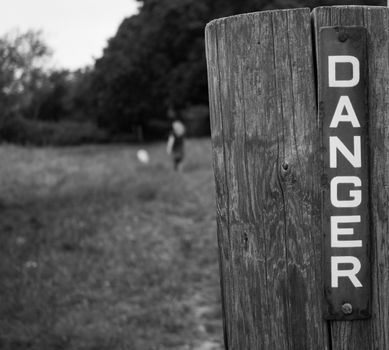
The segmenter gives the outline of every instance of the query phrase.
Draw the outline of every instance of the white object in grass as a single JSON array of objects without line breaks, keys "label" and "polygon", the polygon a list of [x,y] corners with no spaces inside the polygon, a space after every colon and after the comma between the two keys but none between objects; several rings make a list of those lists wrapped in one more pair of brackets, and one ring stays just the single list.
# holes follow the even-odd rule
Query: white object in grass
[{"label": "white object in grass", "polygon": [[137,157],[140,162],[145,164],[149,163],[150,159],[148,152],[145,150],[141,149],[137,151]]}]

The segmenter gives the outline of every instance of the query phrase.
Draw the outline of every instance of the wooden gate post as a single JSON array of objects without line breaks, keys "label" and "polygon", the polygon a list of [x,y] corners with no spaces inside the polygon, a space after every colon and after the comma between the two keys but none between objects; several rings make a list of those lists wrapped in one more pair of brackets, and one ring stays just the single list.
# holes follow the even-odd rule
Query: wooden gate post
[{"label": "wooden gate post", "polygon": [[[384,7],[343,6],[316,8],[312,14],[306,9],[261,12],[235,16],[212,21],[206,28],[206,41],[214,169],[217,197],[217,219],[223,310],[225,345],[228,350],[343,349],[356,350],[389,349],[389,102],[389,9]],[[328,184],[322,176],[323,152],[321,121],[317,111],[317,83],[313,44],[321,28],[328,26],[363,26],[367,29],[369,142],[370,152],[370,230],[372,246],[371,255],[372,317],[366,320],[346,321],[326,321],[323,317],[323,266],[322,192]]]}]

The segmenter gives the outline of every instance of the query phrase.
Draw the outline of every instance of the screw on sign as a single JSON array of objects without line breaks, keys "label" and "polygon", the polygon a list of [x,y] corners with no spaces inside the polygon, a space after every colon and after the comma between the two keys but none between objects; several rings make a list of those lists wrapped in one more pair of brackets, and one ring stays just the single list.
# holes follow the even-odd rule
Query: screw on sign
[{"label": "screw on sign", "polygon": [[369,214],[368,199],[368,128],[366,88],[366,29],[361,27],[330,27],[320,30],[319,59],[321,75],[320,98],[320,114],[323,133],[323,170],[324,182],[323,195],[324,277],[326,305],[325,318],[330,319],[347,320],[369,318],[370,314]]}]

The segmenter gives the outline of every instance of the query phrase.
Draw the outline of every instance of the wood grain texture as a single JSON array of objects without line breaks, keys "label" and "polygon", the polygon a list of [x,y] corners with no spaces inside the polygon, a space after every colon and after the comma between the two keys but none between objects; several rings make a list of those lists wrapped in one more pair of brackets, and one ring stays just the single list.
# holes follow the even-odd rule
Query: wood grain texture
[{"label": "wood grain texture", "polygon": [[389,9],[384,7],[361,7],[327,7],[315,9],[313,13],[316,36],[320,28],[326,26],[343,26],[360,25],[366,27],[368,32],[367,45],[369,76],[369,126],[370,148],[370,188],[372,251],[372,316],[370,320],[347,322],[331,322],[331,341],[333,350],[350,350],[389,349],[389,243],[388,239],[389,225],[388,221],[389,215],[389,111],[389,38],[388,34],[389,14]]},{"label": "wood grain texture", "polygon": [[320,205],[319,126],[317,118],[310,15],[308,8],[295,10],[263,12],[236,16],[213,21],[206,27],[206,40],[214,169],[217,194],[217,215],[226,348],[236,350],[261,349],[278,350],[329,349],[326,323],[322,318],[321,232]]}]

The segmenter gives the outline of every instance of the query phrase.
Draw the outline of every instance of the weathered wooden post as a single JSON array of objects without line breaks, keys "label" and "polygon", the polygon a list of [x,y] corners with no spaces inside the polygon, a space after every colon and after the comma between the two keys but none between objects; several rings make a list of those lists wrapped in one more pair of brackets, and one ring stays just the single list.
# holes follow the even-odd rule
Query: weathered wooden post
[{"label": "weathered wooden post", "polygon": [[224,321],[225,346],[229,350],[341,349],[358,350],[389,349],[389,79],[389,9],[384,7],[343,6],[316,8],[312,14],[306,9],[261,12],[214,20],[206,27],[206,40],[214,168],[217,196],[217,220]]}]

